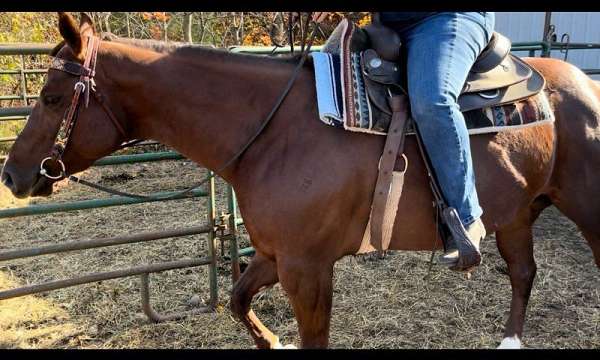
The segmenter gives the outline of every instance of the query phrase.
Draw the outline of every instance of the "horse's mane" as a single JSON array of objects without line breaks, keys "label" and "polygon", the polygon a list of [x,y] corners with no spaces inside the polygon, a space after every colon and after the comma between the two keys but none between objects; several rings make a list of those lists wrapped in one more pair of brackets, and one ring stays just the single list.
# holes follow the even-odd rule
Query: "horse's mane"
[{"label": "horse's mane", "polygon": [[[196,52],[201,51],[205,54],[214,54],[212,55],[227,57],[234,56],[239,59],[245,57],[256,59],[256,55],[236,53],[217,48],[211,45],[193,45],[188,43],[172,41],[165,41],[149,39],[136,39],[121,37],[109,32],[103,32],[100,36],[102,40],[114,42],[141,48],[150,50],[161,53],[178,53],[182,54],[192,52]],[[267,56],[261,57],[266,60],[271,59],[281,62],[285,62],[296,63],[299,59],[299,55],[281,55],[274,57]]]},{"label": "horse's mane", "polygon": [[149,39],[137,39],[131,38],[121,37],[109,32],[103,32],[100,36],[101,40],[115,42],[130,45],[141,48],[148,49],[161,53],[168,53],[181,47],[188,46],[194,46],[187,43],[182,42],[170,41],[164,41]]},{"label": "horse's mane", "polygon": [[[193,45],[188,43],[172,41],[164,41],[149,39],[137,39],[121,37],[109,32],[104,32],[100,34],[101,40],[118,43],[166,54],[190,54],[194,55],[199,52],[210,55],[226,58],[234,57],[239,60],[246,58],[246,59],[256,61],[257,55],[237,53],[235,53],[209,45]],[[281,63],[297,63],[301,57],[298,53],[294,55],[260,56],[265,62],[274,61]],[[65,44],[63,39],[49,54],[54,57]],[[312,58],[309,58],[305,65],[312,66]]]},{"label": "horse's mane", "polygon": [[[148,39],[137,39],[121,37],[109,32],[104,32],[99,35],[101,40],[125,44],[145,49],[153,50],[153,51],[161,53],[168,53],[185,46],[193,46],[186,43],[180,42],[171,42]],[[51,56],[55,56],[61,48],[65,45],[65,41],[63,40],[51,50],[49,54]]]}]

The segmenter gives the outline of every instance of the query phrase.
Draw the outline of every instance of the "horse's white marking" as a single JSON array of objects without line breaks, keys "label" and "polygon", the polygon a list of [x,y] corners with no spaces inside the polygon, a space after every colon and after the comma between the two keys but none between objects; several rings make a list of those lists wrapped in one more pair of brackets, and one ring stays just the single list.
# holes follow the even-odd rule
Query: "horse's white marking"
[{"label": "horse's white marking", "polygon": [[498,347],[498,349],[521,349],[521,342],[517,335],[512,336],[514,337],[507,337],[503,339]]},{"label": "horse's white marking", "polygon": [[284,345],[286,346],[282,345],[279,341],[274,345],[273,349],[296,349],[298,348],[291,344]]}]

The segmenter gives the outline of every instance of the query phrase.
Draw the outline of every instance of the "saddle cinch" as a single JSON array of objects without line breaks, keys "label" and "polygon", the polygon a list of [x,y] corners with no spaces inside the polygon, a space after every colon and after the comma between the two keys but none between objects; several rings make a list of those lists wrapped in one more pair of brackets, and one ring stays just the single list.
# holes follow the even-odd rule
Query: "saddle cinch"
[{"label": "saddle cinch", "polygon": [[[363,75],[364,87],[373,108],[373,122],[371,130],[375,133],[386,134],[393,114],[388,101],[391,89],[406,94],[406,68],[403,63],[403,53],[398,33],[380,23],[378,13],[373,13],[373,23],[363,28],[359,28],[350,21],[343,19],[329,38],[321,51],[327,53],[339,55],[345,84],[353,84],[351,72],[353,57],[359,62]],[[495,31],[488,45],[481,53],[472,67],[458,100],[461,111],[464,112],[512,103],[534,96],[544,88],[545,81],[542,75],[519,58],[510,53],[511,41]],[[352,90],[347,88],[346,97],[352,95]],[[348,113],[349,123],[352,123],[353,114]]]}]

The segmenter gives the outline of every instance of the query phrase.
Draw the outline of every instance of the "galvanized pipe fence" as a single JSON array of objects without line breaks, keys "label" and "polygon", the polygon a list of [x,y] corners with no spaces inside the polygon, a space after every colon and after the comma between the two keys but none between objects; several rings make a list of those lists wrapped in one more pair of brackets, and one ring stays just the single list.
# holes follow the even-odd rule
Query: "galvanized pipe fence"
[{"label": "galvanized pipe fence", "polygon": [[[0,252],[0,263],[12,260],[105,247],[149,242],[163,239],[194,235],[207,235],[208,247],[208,256],[199,256],[179,260],[133,266],[128,268],[91,273],[75,277],[0,291],[0,300],[13,298],[75,286],[88,283],[131,276],[139,276],[142,309],[149,319],[156,322],[175,319],[190,315],[214,310],[218,302],[217,273],[217,241],[221,240],[222,258],[224,254],[224,243],[227,239],[230,244],[229,256],[225,256],[231,261],[233,279],[239,278],[237,227],[244,223],[238,218],[234,191],[228,185],[228,213],[223,212],[218,218],[215,206],[215,179],[210,171],[206,190],[196,190],[186,195],[164,200],[167,196],[177,193],[173,191],[155,193],[143,199],[115,196],[104,198],[32,205],[0,210],[0,219],[4,219],[115,206],[122,206],[160,201],[172,201],[189,198],[207,198],[208,224],[168,230],[137,233],[106,238],[80,239],[54,244],[22,249],[12,249]],[[163,315],[154,310],[150,300],[150,273],[199,266],[208,266],[209,298],[207,306],[198,307],[185,312],[179,312]],[[32,44],[0,45],[0,55],[16,55],[21,58],[20,70],[0,70],[0,75],[21,76],[21,94],[0,97],[3,101],[20,100],[28,106],[0,108],[0,122],[7,121],[26,120],[32,109],[28,101],[38,97],[27,93],[27,74],[44,74],[48,70],[34,69],[26,69],[25,55],[46,55],[53,46]],[[102,166],[185,159],[182,155],[174,151],[159,151],[146,153],[108,156],[95,162],[94,166]],[[0,138],[0,142],[13,142],[16,137]],[[153,141],[146,141],[137,146],[159,144]],[[246,250],[244,254],[252,254]]]},{"label": "galvanized pipe fence", "polygon": [[[217,273],[217,241],[220,241],[221,259],[229,260],[231,266],[232,282],[236,281],[240,274],[239,257],[250,256],[254,253],[253,247],[238,249],[238,227],[244,223],[238,215],[235,194],[231,186],[227,186],[227,212],[222,212],[218,217],[215,205],[215,180],[211,177],[205,191],[195,190],[188,195],[166,200],[161,199],[175,192],[161,192],[153,194],[150,199],[142,199],[114,196],[107,198],[35,205],[0,210],[0,219],[117,206],[123,206],[158,201],[173,201],[186,198],[207,198],[208,224],[168,230],[144,232],[107,238],[87,239],[79,239],[56,244],[20,249],[14,249],[0,252],[0,262],[67,252],[119,245],[143,243],[163,239],[194,235],[207,235],[208,253],[204,258],[199,256],[180,260],[133,266],[129,268],[92,273],[72,278],[0,291],[0,300],[18,297],[94,282],[131,276],[139,276],[142,309],[149,319],[156,322],[171,320],[190,315],[214,310],[218,302]],[[199,266],[208,266],[210,295],[207,306],[197,308],[184,312],[161,314],[153,309],[150,299],[150,274],[164,271]],[[20,94],[0,95],[0,101],[20,100],[26,106],[0,108],[0,122],[26,120],[32,109],[28,102],[37,98],[37,94],[29,94],[27,90],[27,77],[32,74],[45,74],[47,69],[27,69],[25,55],[45,55],[53,48],[53,44],[0,44],[0,56],[19,56],[21,61],[19,69],[0,70],[0,75],[20,76]],[[571,50],[600,49],[600,44],[541,42],[513,43],[512,52],[528,52],[528,56],[535,56],[538,51],[542,57],[549,57],[552,50]],[[159,161],[169,161],[185,159],[182,155],[173,151],[163,151],[138,154],[108,156],[97,161],[93,166],[102,166]],[[233,52],[261,54],[280,54],[290,52],[290,47],[274,49],[270,47],[238,46],[228,48]],[[0,137],[0,143],[9,143],[14,141],[16,137]],[[587,74],[600,74],[600,69],[584,69]],[[150,140],[140,145],[158,144]],[[228,255],[225,252],[225,242],[229,243]],[[312,51],[318,51],[321,47],[316,45]]]}]

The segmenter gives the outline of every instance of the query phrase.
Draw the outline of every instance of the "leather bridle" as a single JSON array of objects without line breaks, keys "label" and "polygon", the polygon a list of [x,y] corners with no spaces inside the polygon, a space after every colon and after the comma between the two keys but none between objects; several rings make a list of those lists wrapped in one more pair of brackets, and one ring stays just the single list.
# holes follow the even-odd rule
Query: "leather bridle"
[{"label": "leather bridle", "polygon": [[[86,186],[115,195],[141,199],[167,200],[189,195],[195,189],[209,181],[215,175],[210,175],[203,180],[190,186],[186,189],[164,197],[160,197],[129,193],[121,191],[88,181],[66,173],[65,165],[62,160],[62,156],[68,144],[79,113],[79,108],[83,99],[85,107],[89,106],[89,96],[91,92],[123,137],[127,139],[125,130],[105,103],[101,95],[96,88],[94,80],[97,56],[100,39],[95,36],[89,36],[87,44],[87,51],[83,65],[54,57],[50,69],[56,69],[79,77],[79,81],[75,84],[73,97],[62,123],[50,156],[43,159],[40,165],[40,174],[52,180],[59,180],[65,178]],[[289,93],[307,58],[320,24],[313,21],[315,26],[310,35],[305,48],[303,40],[301,57],[284,89],[276,101],[270,112],[253,135],[230,159],[214,172],[221,173],[243,155],[270,122]],[[58,176],[51,176],[44,166],[47,161],[57,161],[62,173]],[[132,140],[121,145],[119,149],[132,145],[142,140]],[[306,31],[310,23],[308,20],[306,24]]]},{"label": "leather bridle", "polygon": [[[65,113],[51,151],[51,155],[43,159],[40,164],[40,174],[52,180],[58,180],[68,177],[62,158],[63,154],[69,143],[74,128],[78,118],[80,107],[83,103],[84,107],[88,109],[91,93],[101,106],[115,127],[125,139],[126,133],[123,127],[106,104],[102,95],[96,88],[94,79],[97,59],[98,48],[101,40],[95,36],[89,36],[87,39],[87,50],[83,64],[62,59],[55,57],[52,58],[50,68],[68,73],[72,75],[79,76],[79,80],[74,87],[74,92],[69,107]],[[44,165],[49,161],[53,161],[57,163],[60,169],[61,173],[55,176],[51,175]]]}]

